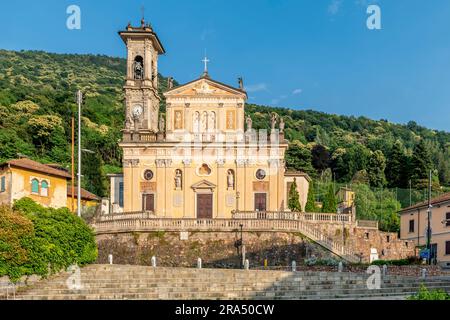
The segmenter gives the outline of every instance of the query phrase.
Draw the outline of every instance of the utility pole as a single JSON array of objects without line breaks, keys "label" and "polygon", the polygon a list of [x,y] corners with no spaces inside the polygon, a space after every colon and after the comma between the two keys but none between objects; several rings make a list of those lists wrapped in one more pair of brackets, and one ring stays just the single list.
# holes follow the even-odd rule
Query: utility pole
[{"label": "utility pole", "polygon": [[410,178],[409,183],[409,206],[412,206],[412,182]]},{"label": "utility pole", "polygon": [[431,207],[432,209],[431,200],[432,180],[432,172],[430,169],[429,173],[429,177],[428,196],[428,204],[427,217],[428,221],[427,230],[427,240],[428,260],[428,264],[431,264],[431,227],[430,223],[431,217]]},{"label": "utility pole", "polygon": [[71,182],[71,211],[74,212],[74,200],[75,184],[74,186],[75,180],[75,173],[74,175],[75,170],[74,166],[75,166],[74,154],[74,150],[75,128],[75,119],[73,115],[72,114],[71,123],[72,127],[71,128],[71,163],[72,161],[71,172],[72,179]]},{"label": "utility pole", "polygon": [[77,94],[78,112],[78,170],[77,177],[78,175],[77,188],[77,211],[78,217],[81,217],[81,108],[83,97],[81,90],[78,90]]}]

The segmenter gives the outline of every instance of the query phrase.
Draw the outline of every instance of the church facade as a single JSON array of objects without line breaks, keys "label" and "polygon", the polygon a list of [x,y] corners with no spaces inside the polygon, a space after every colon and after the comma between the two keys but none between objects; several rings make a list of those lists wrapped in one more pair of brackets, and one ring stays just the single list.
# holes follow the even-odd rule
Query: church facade
[{"label": "church facade", "polygon": [[[233,87],[212,79],[208,72],[205,58],[205,69],[200,77],[188,83],[173,88],[169,79],[169,89],[164,94],[166,105],[165,115],[159,112],[161,98],[158,94],[158,56],[166,52],[151,26],[142,21],[139,27],[127,26],[126,30],[118,32],[127,47],[127,73],[124,87],[125,99],[125,123],[120,146],[123,150],[123,177],[114,177],[119,183],[113,182],[114,186],[120,185],[121,199],[110,202],[121,202],[120,212],[151,212],[158,217],[169,218],[231,218],[233,211],[285,211],[287,207],[287,188],[295,174],[285,175],[285,153],[289,145],[284,136],[284,122],[273,113],[270,129],[257,131],[252,128],[252,120],[244,112],[247,96],[241,78],[238,87]],[[305,190],[299,190],[301,201],[304,208],[309,179],[305,174],[298,174],[298,182]]]}]

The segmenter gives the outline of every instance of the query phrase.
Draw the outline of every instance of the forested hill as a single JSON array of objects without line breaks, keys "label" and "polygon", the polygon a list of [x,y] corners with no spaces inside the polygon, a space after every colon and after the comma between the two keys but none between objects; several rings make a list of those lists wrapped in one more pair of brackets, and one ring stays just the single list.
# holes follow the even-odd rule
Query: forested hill
[{"label": "forested hill", "polygon": [[[124,80],[126,64],[124,59],[90,55],[67,55],[30,51],[15,52],[0,50],[0,161],[15,158],[19,152],[39,161],[70,165],[70,119],[76,109],[74,94],[77,89],[83,90],[87,95],[83,111],[83,146],[96,152],[97,156],[85,155],[85,187],[102,196],[106,191],[104,173],[119,171],[121,166],[121,152],[116,143],[120,140],[124,120],[122,87]],[[434,186],[450,186],[450,133],[428,129],[411,122],[406,125],[394,124],[384,120],[375,121],[362,117],[352,117],[327,114],[310,110],[296,110],[273,108],[251,104],[246,106],[246,113],[250,115],[256,128],[269,128],[270,112],[275,112],[284,118],[286,125],[286,136],[292,143],[286,160],[291,169],[304,170],[314,177],[333,176],[339,182],[363,182],[375,187],[406,187],[410,180],[414,187],[422,189],[427,169],[435,169]],[[166,79],[160,75],[160,92],[166,89]],[[164,101],[160,109],[164,110]]]}]

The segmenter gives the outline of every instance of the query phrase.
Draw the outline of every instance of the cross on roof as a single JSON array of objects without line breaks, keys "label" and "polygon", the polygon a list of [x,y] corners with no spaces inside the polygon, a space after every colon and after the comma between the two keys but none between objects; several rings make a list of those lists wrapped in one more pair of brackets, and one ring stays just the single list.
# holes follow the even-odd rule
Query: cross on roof
[{"label": "cross on roof", "polygon": [[204,62],[204,72],[207,73],[208,73],[208,67],[207,65],[209,61],[210,63],[210,61],[205,55],[205,58],[201,61]]}]

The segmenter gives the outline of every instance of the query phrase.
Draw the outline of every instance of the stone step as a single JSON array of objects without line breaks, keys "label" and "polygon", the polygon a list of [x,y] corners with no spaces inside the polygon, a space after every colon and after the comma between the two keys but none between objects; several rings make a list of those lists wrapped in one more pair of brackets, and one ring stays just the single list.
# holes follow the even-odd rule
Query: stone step
[{"label": "stone step", "polygon": [[[158,290],[149,290],[145,288],[121,288],[124,290],[117,290],[120,288],[104,288],[75,290],[61,289],[47,289],[39,291],[30,291],[22,294],[22,296],[45,295],[73,294],[76,295],[101,294],[112,294],[120,292],[133,293],[142,293],[140,294],[153,293],[160,294],[167,293],[190,294],[201,294],[207,297],[211,294],[216,293],[222,293],[226,294],[231,293],[237,293],[255,295],[259,294],[277,296],[282,296],[291,294],[300,295],[319,295],[321,296],[337,294],[368,294],[376,292],[379,293],[398,293],[406,291],[408,292],[417,291],[418,287],[384,288],[377,290],[369,290],[366,288],[330,288],[326,290],[314,289],[307,288],[302,290],[286,288],[269,288],[265,289],[257,288],[228,288],[225,290],[207,290],[207,288],[168,288],[158,288]],[[428,288],[431,289],[438,288],[446,291],[450,291],[450,285],[446,286],[432,286]]]},{"label": "stone step", "polygon": [[101,265],[93,265],[81,269],[81,283],[84,289],[77,291],[69,290],[66,283],[71,273],[64,272],[17,291],[17,298],[22,299],[325,299],[402,296],[407,296],[417,292],[422,284],[431,289],[437,288],[450,291],[450,277],[441,277],[422,279],[415,277],[383,276],[380,290],[368,290],[366,284],[368,275],[352,273],[300,272],[255,270],[211,269],[181,268],[156,268],[141,266]]},{"label": "stone step", "polygon": [[110,295],[100,294],[74,295],[38,295],[31,297],[18,297],[17,300],[130,300],[134,299],[141,300],[167,299],[174,300],[178,299],[183,300],[193,299],[200,300],[236,299],[238,299],[276,300],[280,299],[287,300],[313,300],[322,299],[326,300],[343,299],[367,299],[393,297],[401,297],[403,298],[415,294],[417,291],[405,291],[400,294],[396,292],[394,293],[379,293],[375,294],[371,293],[366,293],[363,297],[359,294],[351,295],[334,294],[324,295],[305,295],[287,294],[282,296],[262,295],[255,295],[243,296],[239,294],[213,294],[208,296],[196,295],[185,295],[176,293],[172,294],[131,294],[127,293],[123,294],[108,294]]}]

